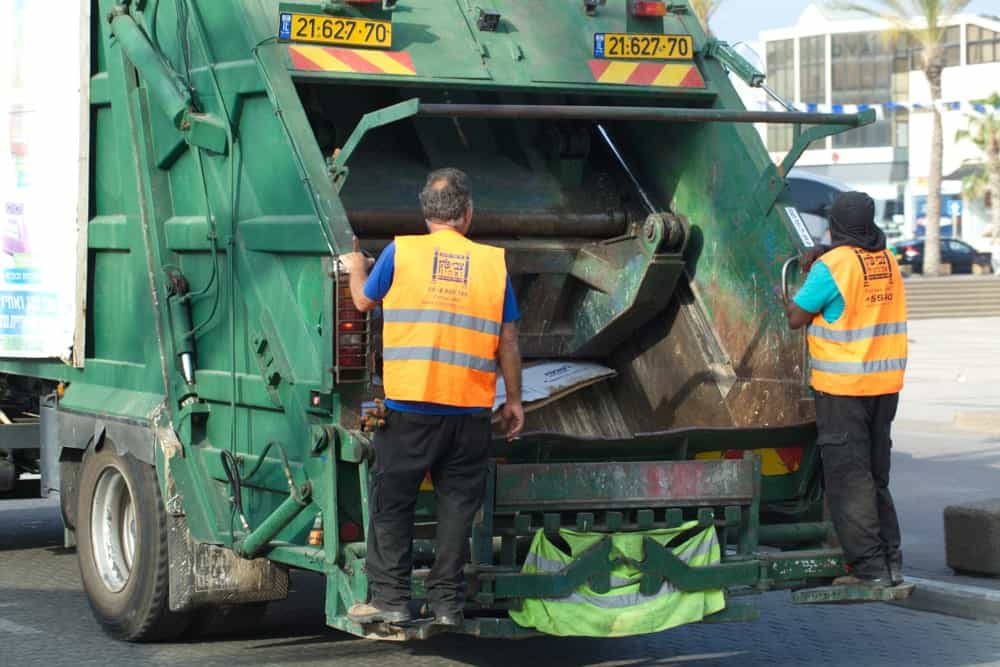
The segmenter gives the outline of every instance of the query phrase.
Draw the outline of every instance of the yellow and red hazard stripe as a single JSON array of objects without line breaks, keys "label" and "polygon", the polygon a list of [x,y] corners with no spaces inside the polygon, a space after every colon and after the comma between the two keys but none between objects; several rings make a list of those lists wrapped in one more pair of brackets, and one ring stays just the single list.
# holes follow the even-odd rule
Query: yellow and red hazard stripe
[{"label": "yellow and red hazard stripe", "polygon": [[705,82],[696,65],[690,64],[620,61],[595,59],[588,62],[594,78],[598,83],[624,85],[683,88],[705,88]]},{"label": "yellow and red hazard stripe", "polygon": [[290,45],[289,49],[293,69],[302,71],[397,75],[402,76],[416,76],[416,69],[409,54],[402,51],[381,51],[318,46]]},{"label": "yellow and red hazard stripe", "polygon": [[[761,474],[766,477],[781,476],[797,472],[800,468],[803,451],[803,447],[786,447],[782,448],[764,448],[751,450],[761,457]],[[740,459],[744,457],[745,450],[727,450],[703,452],[696,454],[695,458],[699,460],[712,459]]]}]

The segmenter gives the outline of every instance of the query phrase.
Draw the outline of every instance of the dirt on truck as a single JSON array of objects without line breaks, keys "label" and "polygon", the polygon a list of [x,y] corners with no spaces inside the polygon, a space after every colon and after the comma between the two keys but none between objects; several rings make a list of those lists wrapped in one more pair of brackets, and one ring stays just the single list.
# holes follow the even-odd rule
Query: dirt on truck
[{"label": "dirt on truck", "polygon": [[[794,588],[797,603],[876,595],[827,586],[846,569],[824,514],[802,335],[788,331],[781,301],[800,251],[813,244],[786,191],[784,176],[812,141],[870,123],[875,116],[745,110],[731,79],[764,86],[764,76],[701,28],[687,3],[649,0],[455,1],[95,0],[65,13],[79,23],[84,76],[79,88],[80,207],[58,217],[79,253],[62,282],[66,336],[48,349],[17,355],[0,336],[0,371],[47,383],[40,448],[52,453],[66,528],[75,535],[83,584],[97,619],[111,634],[126,640],[168,639],[183,633],[193,615],[236,605],[258,605],[287,596],[290,571],[308,570],[326,577],[326,623],[356,636],[426,638],[429,624],[357,626],[345,611],[366,596],[365,554],[373,435],[361,428],[363,406],[381,396],[380,318],[356,312],[337,258],[357,240],[374,257],[397,235],[424,232],[416,196],[430,170],[451,165],[468,172],[475,201],[472,238],[503,248],[522,313],[519,346],[539,384],[523,436],[508,444],[499,435],[466,571],[470,589],[462,632],[480,636],[649,633],[682,623],[754,619],[751,592]],[[434,553],[435,507],[432,479],[417,502],[413,590],[418,600]],[[769,158],[754,122],[789,127],[793,148],[778,165]],[[599,370],[585,381],[546,388],[548,368]],[[607,608],[645,623],[601,628]],[[570,608],[591,620],[545,625]]]}]

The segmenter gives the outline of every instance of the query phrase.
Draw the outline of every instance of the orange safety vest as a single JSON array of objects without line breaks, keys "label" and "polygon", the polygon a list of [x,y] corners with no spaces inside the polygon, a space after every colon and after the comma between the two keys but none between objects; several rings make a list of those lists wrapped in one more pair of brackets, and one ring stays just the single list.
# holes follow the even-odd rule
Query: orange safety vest
[{"label": "orange safety vest", "polygon": [[899,392],[902,388],[908,353],[906,301],[902,277],[895,259],[887,250],[872,252],[849,246],[842,246],[825,253],[821,259],[829,270],[845,302],[844,312],[836,322],[831,324],[820,314],[816,315],[806,332],[812,367],[811,384],[818,391],[839,396],[874,396]]},{"label": "orange safety vest", "polygon": [[497,357],[507,279],[504,249],[474,243],[455,231],[445,230],[426,235],[397,237],[392,285],[383,302],[383,379],[386,397],[393,400],[428,402],[452,406],[492,408],[496,389]]}]

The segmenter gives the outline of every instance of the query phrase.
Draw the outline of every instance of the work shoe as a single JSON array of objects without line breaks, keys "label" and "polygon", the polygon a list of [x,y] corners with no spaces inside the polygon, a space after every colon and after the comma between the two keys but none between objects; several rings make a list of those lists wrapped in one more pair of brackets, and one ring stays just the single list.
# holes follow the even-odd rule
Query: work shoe
[{"label": "work shoe", "polygon": [[889,556],[887,559],[891,582],[893,586],[898,586],[904,584],[904,579],[902,571],[902,557],[900,553]]},{"label": "work shoe", "polygon": [[460,629],[464,623],[464,615],[462,611],[449,613],[437,614],[436,613],[432,625],[452,629]]},{"label": "work shoe", "polygon": [[892,586],[892,582],[889,576],[874,576],[876,577],[854,575],[850,575],[839,577],[833,580],[832,585],[837,586],[857,586],[873,588],[887,588]]},{"label": "work shoe", "polygon": [[389,610],[380,608],[373,603],[355,603],[348,611],[348,618],[352,621],[361,624],[367,624],[380,622],[393,624],[409,622],[413,618],[408,609],[398,610]]}]

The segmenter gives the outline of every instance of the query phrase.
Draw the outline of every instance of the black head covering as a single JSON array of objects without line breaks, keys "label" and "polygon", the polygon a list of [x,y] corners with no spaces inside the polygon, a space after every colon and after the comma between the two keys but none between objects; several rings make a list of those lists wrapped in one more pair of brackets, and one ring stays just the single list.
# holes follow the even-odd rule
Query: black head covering
[{"label": "black head covering", "polygon": [[875,224],[875,206],[871,197],[861,192],[846,192],[837,196],[830,210],[830,223],[831,241],[834,248],[846,245],[859,247],[867,251],[876,252],[886,249],[886,240],[884,232]]}]

